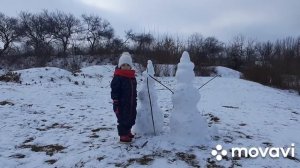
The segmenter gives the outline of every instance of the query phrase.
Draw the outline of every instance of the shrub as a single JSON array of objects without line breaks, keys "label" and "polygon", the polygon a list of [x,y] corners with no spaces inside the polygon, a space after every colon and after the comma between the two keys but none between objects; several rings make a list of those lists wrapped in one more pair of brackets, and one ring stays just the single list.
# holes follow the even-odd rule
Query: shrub
[{"label": "shrub", "polygon": [[21,74],[19,74],[16,72],[9,72],[1,76],[0,77],[0,81],[6,82],[10,82],[21,83],[21,82],[20,78]]}]

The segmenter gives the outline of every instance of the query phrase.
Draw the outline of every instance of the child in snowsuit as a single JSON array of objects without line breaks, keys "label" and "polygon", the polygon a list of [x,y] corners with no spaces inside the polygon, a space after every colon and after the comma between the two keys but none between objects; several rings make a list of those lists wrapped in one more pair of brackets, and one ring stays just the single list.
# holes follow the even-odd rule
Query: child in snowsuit
[{"label": "child in snowsuit", "polygon": [[119,59],[118,65],[115,70],[113,79],[111,83],[111,97],[113,101],[113,109],[117,117],[118,123],[118,133],[120,137],[120,142],[131,142],[134,137],[131,131],[132,126],[135,124],[136,115],[137,113],[136,109],[137,103],[137,89],[136,91],[137,84],[135,76],[135,71],[131,69],[133,68],[132,58],[128,52],[124,52]]}]

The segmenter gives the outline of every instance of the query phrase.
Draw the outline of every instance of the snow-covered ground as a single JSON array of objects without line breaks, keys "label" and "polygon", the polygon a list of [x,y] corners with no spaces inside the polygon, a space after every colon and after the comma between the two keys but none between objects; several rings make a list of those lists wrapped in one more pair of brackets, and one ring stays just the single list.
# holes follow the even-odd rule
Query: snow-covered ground
[{"label": "snow-covered ground", "polygon": [[[156,83],[158,103],[164,114],[164,135],[153,137],[138,136],[132,144],[119,144],[117,133],[115,116],[113,112],[110,97],[110,83],[111,82],[114,66],[93,66],[84,69],[79,73],[75,74],[56,68],[38,68],[20,71],[22,80],[22,84],[0,82],[0,168],[25,167],[31,168],[36,167],[142,167],[146,166],[159,167],[216,167],[220,166],[229,167],[299,167],[300,161],[300,138],[299,134],[300,122],[300,96],[294,93],[268,87],[252,82],[236,78],[226,77],[217,78],[199,90],[201,98],[198,104],[198,109],[207,119],[211,126],[215,126],[218,130],[218,136],[208,145],[187,146],[179,143],[169,143],[168,137],[170,113],[173,107],[171,99],[172,95],[167,89]],[[232,147],[290,147],[291,143],[295,144],[295,157],[273,159],[268,157],[264,159],[260,158],[253,159],[247,158],[236,159],[229,157],[217,162],[210,152],[217,144],[221,144],[226,150]],[[176,82],[174,77],[157,78],[174,91]],[[194,85],[198,88],[212,77],[196,77]],[[141,77],[138,77],[138,86],[141,86]]]},{"label": "snow-covered ground", "polygon": [[225,67],[221,66],[218,66],[214,67],[218,75],[222,76],[220,77],[233,78],[239,78],[241,77],[241,73],[232,69]]}]

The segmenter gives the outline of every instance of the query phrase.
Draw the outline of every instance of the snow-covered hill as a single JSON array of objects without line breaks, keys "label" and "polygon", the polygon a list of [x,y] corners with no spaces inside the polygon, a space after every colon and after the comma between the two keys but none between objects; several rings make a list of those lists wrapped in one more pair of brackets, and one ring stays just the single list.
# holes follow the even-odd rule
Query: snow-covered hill
[{"label": "snow-covered hill", "polygon": [[241,73],[239,72],[226,67],[220,66],[215,66],[217,67],[214,67],[216,72],[218,72],[216,73],[222,77],[233,78],[239,78],[241,77]]},{"label": "snow-covered hill", "polygon": [[[156,83],[158,103],[164,114],[164,134],[156,137],[142,137],[138,135],[132,144],[128,145],[119,143],[116,127],[116,119],[113,112],[110,97],[110,84],[114,66],[91,66],[83,69],[75,74],[56,68],[40,68],[18,71],[21,75],[22,84],[0,82],[0,168],[13,167],[141,167],[147,166],[154,167],[215,167],[219,166],[230,167],[297,167],[300,163],[300,138],[299,133],[300,121],[300,97],[294,93],[268,87],[252,82],[232,77],[232,75],[217,78],[199,90],[201,97],[197,107],[213,127],[217,127],[218,135],[207,147],[200,144],[196,146],[189,146],[179,143],[169,143],[168,138],[170,112],[172,108],[171,93],[167,89]],[[295,144],[296,157],[272,159],[268,157],[264,159],[260,158],[235,158],[227,157],[220,161],[216,161],[215,157],[211,155],[211,150],[219,143],[226,149],[233,147],[290,147],[291,143]],[[174,91],[176,83],[173,77],[157,78]],[[212,77],[197,77],[193,85],[199,87]],[[232,72],[223,69],[223,74]],[[137,78],[140,87],[141,77]]]}]

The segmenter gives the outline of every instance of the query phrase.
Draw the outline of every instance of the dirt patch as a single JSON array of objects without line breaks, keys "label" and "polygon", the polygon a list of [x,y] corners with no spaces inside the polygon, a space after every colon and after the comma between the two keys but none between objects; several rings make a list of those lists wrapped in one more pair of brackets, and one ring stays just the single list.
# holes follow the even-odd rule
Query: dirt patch
[{"label": "dirt patch", "polygon": [[31,142],[36,138],[33,137],[31,137],[27,139],[23,142],[23,144]]},{"label": "dirt patch", "polygon": [[239,109],[239,107],[229,106],[221,106],[225,108],[226,108]]},{"label": "dirt patch", "polygon": [[128,162],[129,163],[131,164],[135,162],[141,165],[147,165],[151,164],[154,159],[154,156],[152,155],[145,155],[139,158],[137,158],[129,159]]},{"label": "dirt patch", "polygon": [[161,150],[163,151],[156,151],[151,154],[140,156],[142,157],[136,158],[131,158],[126,161],[128,162],[116,163],[115,162],[115,167],[130,167],[131,165],[136,163],[140,165],[146,165],[144,166],[151,165],[154,160],[158,158],[162,158],[167,159],[170,163],[175,161],[178,160],[184,161],[189,167],[195,167],[200,168],[199,162],[198,161],[196,155],[192,154],[193,153],[180,152],[174,153],[171,151],[165,150]]},{"label": "dirt patch", "polygon": [[240,123],[239,126],[246,126],[248,124],[242,123]]},{"label": "dirt patch", "polygon": [[106,127],[102,127],[100,128],[93,129],[90,131],[94,132],[105,131],[110,131],[114,129],[112,128]]},{"label": "dirt patch", "polygon": [[270,142],[263,142],[262,144],[266,146],[267,147],[272,147],[274,145]]},{"label": "dirt patch", "polygon": [[16,153],[18,154],[14,154],[8,157],[19,159],[25,158],[25,155],[24,154]]},{"label": "dirt patch", "polygon": [[290,155],[287,156],[288,159],[296,161],[296,162],[300,162],[300,159],[296,158],[297,157],[293,157]]},{"label": "dirt patch", "polygon": [[36,128],[37,130],[42,131],[46,131],[52,129],[58,128],[65,129],[69,129],[73,127],[71,126],[69,126],[65,124],[64,124],[55,123],[51,125],[44,128]]},{"label": "dirt patch", "polygon": [[99,157],[97,157],[97,159],[100,163],[100,161],[106,158],[103,156]]},{"label": "dirt patch", "polygon": [[228,167],[230,168],[243,167],[240,163],[239,164],[237,160],[232,160],[231,166]]},{"label": "dirt patch", "polygon": [[29,148],[32,150],[30,151],[39,152],[46,152],[46,155],[52,156],[55,152],[56,153],[60,152],[66,148],[66,147],[56,144],[46,145],[45,146],[31,145],[24,144],[18,147],[23,148]]},{"label": "dirt patch", "polygon": [[84,167],[86,162],[85,162],[81,160],[80,161],[76,163],[74,167],[77,168],[83,168]]},{"label": "dirt patch", "polygon": [[0,76],[0,81],[6,82],[10,82],[21,83],[20,76],[22,75],[16,72],[9,72],[5,74]]},{"label": "dirt patch", "polygon": [[131,158],[126,161],[128,162],[119,163],[115,163],[115,167],[130,167],[131,164],[137,163],[141,165],[150,165],[155,159],[156,158],[166,158],[171,157],[173,158],[169,160],[177,160],[174,157],[174,156],[171,151],[165,150],[161,150],[163,151],[155,151],[154,153],[146,155],[144,155],[138,158]]},{"label": "dirt patch", "polygon": [[128,159],[126,163],[115,163],[115,167],[121,167],[126,168],[135,163],[137,163],[141,165],[150,165],[153,161],[155,156],[153,155],[145,155],[139,158],[134,158]]},{"label": "dirt patch", "polygon": [[226,168],[224,166],[218,165],[217,165],[216,161],[213,160],[209,158],[206,160],[207,164],[206,167],[209,168]]},{"label": "dirt patch", "polygon": [[99,138],[99,135],[98,135],[94,133],[88,137],[91,138]]},{"label": "dirt patch", "polygon": [[207,150],[209,148],[206,146],[203,145],[199,146],[192,146],[192,148],[196,148],[200,150]]},{"label": "dirt patch", "polygon": [[232,143],[234,139],[232,136],[226,135],[224,136],[223,137],[223,141],[226,143]]},{"label": "dirt patch", "polygon": [[46,160],[45,163],[47,163],[51,165],[55,163],[56,162],[58,161],[55,159],[49,159],[51,160]]},{"label": "dirt patch", "polygon": [[181,160],[185,162],[190,166],[200,168],[200,167],[199,163],[196,158],[196,155],[192,154],[190,154],[182,152],[178,152],[177,154],[176,152],[176,157]]},{"label": "dirt patch", "polygon": [[9,105],[14,106],[15,104],[11,102],[7,101],[2,101],[1,100],[0,105],[4,106],[5,105]]},{"label": "dirt patch", "polygon": [[208,124],[211,125],[212,123],[216,123],[220,122],[220,118],[210,113],[208,113],[203,116],[206,116],[208,118],[209,122]]},{"label": "dirt patch", "polygon": [[239,138],[253,139],[253,136],[248,135],[240,131],[232,131],[239,134]]}]

